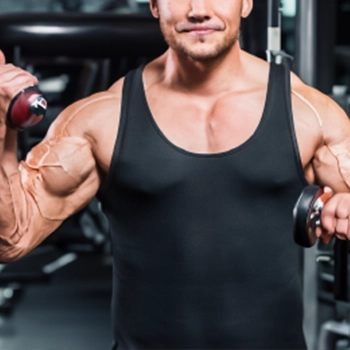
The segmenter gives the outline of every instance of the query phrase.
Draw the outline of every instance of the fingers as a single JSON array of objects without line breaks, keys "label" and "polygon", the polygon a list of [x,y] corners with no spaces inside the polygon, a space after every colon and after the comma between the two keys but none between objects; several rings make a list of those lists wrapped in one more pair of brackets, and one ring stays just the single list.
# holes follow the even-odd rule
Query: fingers
[{"label": "fingers", "polygon": [[[22,90],[30,86],[38,84],[38,81],[36,77],[22,69],[11,64],[0,64],[0,124],[4,123],[4,118],[11,100]],[[0,62],[4,62],[5,59],[1,51]]]},{"label": "fingers", "polygon": [[350,239],[350,226],[349,222],[350,216],[350,193],[338,193],[328,200],[324,206],[322,210],[321,216],[322,228],[322,238],[325,239],[330,238],[334,235],[338,238],[343,240],[346,239]]},{"label": "fingers", "polygon": [[0,49],[0,65],[4,65],[6,62],[5,55],[4,54]]},{"label": "fingers", "polygon": [[0,88],[3,91],[0,91],[1,95],[7,95],[13,97],[20,91],[25,88],[30,86],[37,85],[38,81],[36,77],[22,69],[11,64],[6,64],[6,59],[4,54],[0,49]]},{"label": "fingers", "polygon": [[327,244],[332,240],[333,236],[333,235],[328,233],[328,232],[324,230],[320,227],[317,227],[316,230],[316,236],[321,239],[324,244]]},{"label": "fingers", "polygon": [[325,244],[329,244],[332,238],[333,237],[327,234],[323,234],[321,237],[322,242]]},{"label": "fingers", "polygon": [[1,73],[0,81],[1,87],[5,87],[9,90],[17,90],[19,85],[21,88],[17,92],[21,90],[26,87],[36,85],[38,82],[37,78],[28,72],[20,68],[16,67],[11,64],[7,64],[0,67],[0,75]]}]

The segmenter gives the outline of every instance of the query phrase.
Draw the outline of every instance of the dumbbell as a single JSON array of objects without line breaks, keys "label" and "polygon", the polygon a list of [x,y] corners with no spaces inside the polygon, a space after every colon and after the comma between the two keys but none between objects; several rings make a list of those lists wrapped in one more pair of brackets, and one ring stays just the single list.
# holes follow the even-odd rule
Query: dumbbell
[{"label": "dumbbell", "polygon": [[294,239],[297,244],[303,247],[311,247],[317,242],[316,229],[317,227],[321,227],[321,213],[325,203],[332,196],[332,192],[325,192],[323,188],[314,185],[310,185],[305,188],[300,195],[293,209]]},{"label": "dumbbell", "polygon": [[23,130],[38,123],[45,115],[47,107],[47,102],[43,96],[42,92],[38,89],[37,85],[23,89],[11,100],[7,111],[6,118],[7,125],[14,129],[22,131]]}]

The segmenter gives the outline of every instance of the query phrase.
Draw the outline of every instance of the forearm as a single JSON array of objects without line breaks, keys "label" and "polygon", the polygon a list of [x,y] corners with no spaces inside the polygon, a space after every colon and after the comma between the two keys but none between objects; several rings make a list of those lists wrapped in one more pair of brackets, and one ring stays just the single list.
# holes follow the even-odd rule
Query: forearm
[{"label": "forearm", "polygon": [[321,186],[327,186],[331,188],[335,193],[342,192],[350,192],[350,175],[349,158],[341,154],[336,152],[327,145],[324,145],[316,151],[312,162],[312,166],[315,176],[317,184]]},{"label": "forearm", "polygon": [[0,262],[4,263],[16,260],[23,256],[38,245],[54,230],[61,224],[61,221],[45,220],[41,215],[34,201],[28,193],[23,189],[19,170],[9,175],[5,171],[1,165],[0,170]]},{"label": "forearm", "polygon": [[[12,190],[13,185],[10,184],[13,181],[9,175],[12,171],[13,174],[17,162],[18,166],[17,157],[13,155],[16,153],[16,138],[17,136],[15,131],[7,129],[4,122],[1,126],[0,153],[0,161],[1,159],[0,168],[0,261],[5,262],[12,256],[17,254],[13,252],[13,248],[19,241],[19,232],[16,217],[13,198],[16,198],[16,194]],[[18,201],[21,198],[17,198]]]}]

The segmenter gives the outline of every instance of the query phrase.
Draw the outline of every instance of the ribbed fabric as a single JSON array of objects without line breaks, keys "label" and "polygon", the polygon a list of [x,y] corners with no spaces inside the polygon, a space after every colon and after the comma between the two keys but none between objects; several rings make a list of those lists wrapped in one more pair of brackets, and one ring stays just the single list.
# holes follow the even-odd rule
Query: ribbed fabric
[{"label": "ribbed fabric", "polygon": [[255,133],[243,144],[229,151],[217,154],[194,154],[172,144],[159,129],[148,107],[142,80],[143,67],[128,73],[124,85],[120,126],[110,171],[98,196],[110,223],[114,263],[112,308],[114,349],[306,349],[302,328],[302,297],[299,270],[300,251],[294,242],[292,234],[292,209],[300,193],[306,184],[296,143],[291,110],[289,73],[283,66],[271,64],[268,89],[263,115]]}]

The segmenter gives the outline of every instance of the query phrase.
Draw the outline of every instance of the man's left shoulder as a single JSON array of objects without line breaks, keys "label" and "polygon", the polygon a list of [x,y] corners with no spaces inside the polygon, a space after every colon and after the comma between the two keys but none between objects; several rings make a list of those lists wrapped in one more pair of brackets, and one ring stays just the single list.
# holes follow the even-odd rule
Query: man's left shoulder
[{"label": "man's left shoulder", "polygon": [[337,120],[344,122],[348,122],[348,117],[344,109],[329,96],[325,94],[317,89],[311,86],[304,83],[298,76],[291,72],[291,85],[292,93],[298,98],[304,101],[318,116],[323,124],[331,123]]},{"label": "man's left shoulder", "polygon": [[317,89],[303,82],[296,74],[292,72],[291,75],[291,87],[292,91],[295,95],[305,99],[305,102],[307,102],[318,112],[321,117],[326,118],[330,115],[341,115],[342,118],[346,114],[342,108],[330,97]]}]

